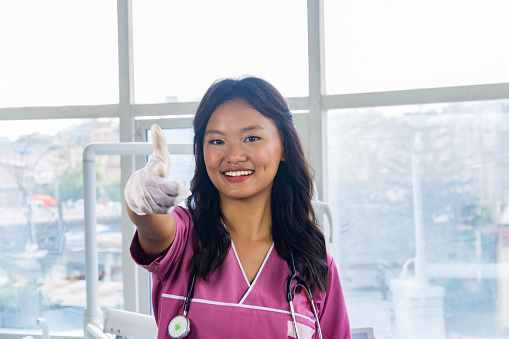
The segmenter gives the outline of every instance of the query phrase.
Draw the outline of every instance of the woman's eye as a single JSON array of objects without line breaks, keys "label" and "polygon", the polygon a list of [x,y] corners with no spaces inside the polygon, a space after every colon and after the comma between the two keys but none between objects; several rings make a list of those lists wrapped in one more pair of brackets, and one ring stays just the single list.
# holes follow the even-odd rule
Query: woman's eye
[{"label": "woman's eye", "polygon": [[254,136],[250,136],[245,139],[247,140],[245,141],[252,142],[256,141],[260,139],[260,137]]},{"label": "woman's eye", "polygon": [[218,139],[214,139],[216,140],[211,140],[208,142],[209,144],[218,145],[223,144],[223,141]]}]

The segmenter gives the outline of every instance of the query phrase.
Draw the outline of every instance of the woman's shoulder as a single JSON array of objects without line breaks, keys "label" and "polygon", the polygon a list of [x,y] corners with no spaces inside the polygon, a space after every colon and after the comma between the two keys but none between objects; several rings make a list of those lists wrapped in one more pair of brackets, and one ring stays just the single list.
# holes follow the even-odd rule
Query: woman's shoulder
[{"label": "woman's shoulder", "polygon": [[182,223],[192,225],[193,221],[192,216],[190,210],[182,206],[176,206],[173,210],[172,212],[171,212],[175,219],[177,224]]},{"label": "woman's shoulder", "polygon": [[335,261],[332,255],[327,251],[327,261],[329,268],[332,265],[336,266],[335,265]]},{"label": "woman's shoulder", "polygon": [[327,253],[327,261],[329,274],[329,278],[330,280],[331,276],[336,276],[336,278],[339,274],[338,268],[334,258],[328,251]]}]

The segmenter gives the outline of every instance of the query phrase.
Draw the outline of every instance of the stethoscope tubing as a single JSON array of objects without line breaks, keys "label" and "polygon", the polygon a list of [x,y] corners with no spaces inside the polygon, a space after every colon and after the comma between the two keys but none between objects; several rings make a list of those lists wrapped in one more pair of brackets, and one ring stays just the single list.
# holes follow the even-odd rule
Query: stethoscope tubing
[{"label": "stethoscope tubing", "polygon": [[291,316],[292,316],[293,325],[295,333],[297,339],[300,339],[297,328],[296,323],[293,302],[295,290],[293,294],[291,286],[294,279],[298,282],[295,287],[296,289],[299,285],[304,288],[311,306],[315,319],[317,325],[317,329],[319,334],[319,338],[322,339],[321,328],[316,309],[314,303],[312,294],[310,289],[308,285],[302,277],[296,273],[295,263],[293,253],[294,252],[290,249],[291,264],[289,265],[291,269],[291,274],[288,278],[287,283],[287,299],[289,303]]},{"label": "stethoscope tubing", "polygon": [[183,315],[186,316],[187,316],[188,310],[189,312],[190,303],[194,289],[195,279],[196,281],[196,276],[197,275],[193,274],[189,282],[188,287],[188,292],[185,301],[184,306],[184,310]]}]

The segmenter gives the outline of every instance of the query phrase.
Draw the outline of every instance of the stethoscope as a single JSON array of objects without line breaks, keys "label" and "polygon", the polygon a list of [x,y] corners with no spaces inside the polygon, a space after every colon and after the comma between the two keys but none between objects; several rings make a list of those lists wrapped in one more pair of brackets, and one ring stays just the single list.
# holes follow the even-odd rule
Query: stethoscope
[{"label": "stethoscope", "polygon": [[[322,336],[320,324],[310,288],[303,278],[299,275],[296,272],[293,253],[290,249],[291,265],[290,264],[291,274],[287,280],[287,300],[289,304],[295,334],[297,339],[301,339],[299,337],[293,304],[295,289],[299,286],[303,287],[306,292],[307,297],[310,303],[315,318],[320,339],[322,339]],[[196,275],[192,275],[188,285],[188,290],[184,305],[184,310],[182,315],[178,315],[173,318],[168,325],[167,331],[170,338],[175,339],[185,338],[190,333],[190,321],[187,317],[196,279]],[[292,292],[292,288],[291,285],[294,280],[298,281]]]},{"label": "stethoscope", "polygon": [[[300,339],[298,334],[295,317],[293,302],[296,287],[299,286],[303,287],[306,292],[309,301],[315,318],[320,339],[322,339],[322,336],[320,324],[315,306],[313,301],[313,297],[310,289],[308,285],[302,277],[296,273],[295,263],[294,261],[293,252],[290,248],[291,266],[291,274],[287,280],[287,299],[289,303],[292,320],[295,333],[297,339]],[[294,279],[298,282],[294,288],[294,292],[293,294],[291,286]]]}]

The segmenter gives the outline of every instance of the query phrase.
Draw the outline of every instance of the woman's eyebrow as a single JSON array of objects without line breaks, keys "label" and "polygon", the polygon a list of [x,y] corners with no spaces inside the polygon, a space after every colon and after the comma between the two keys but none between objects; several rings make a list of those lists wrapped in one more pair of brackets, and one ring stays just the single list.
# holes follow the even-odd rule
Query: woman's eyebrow
[{"label": "woman's eyebrow", "polygon": [[[261,130],[265,129],[261,126],[259,125],[252,125],[241,129],[241,133],[243,133],[254,130]],[[225,135],[225,133],[219,130],[207,130],[204,136],[211,134]]]},{"label": "woman's eyebrow", "polygon": [[264,128],[262,126],[258,125],[251,125],[253,126],[249,126],[242,129],[241,132],[245,132],[255,130],[263,130]]},{"label": "woman's eyebrow", "polygon": [[217,130],[209,130],[207,131],[206,131],[204,136],[207,136],[209,134],[215,134],[224,135],[224,132]]}]

